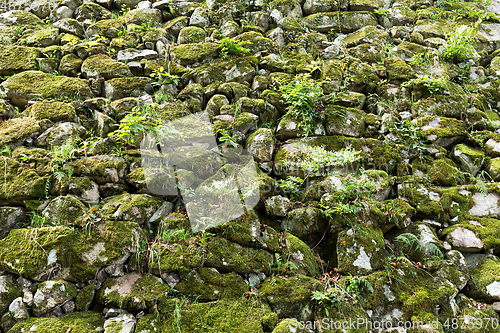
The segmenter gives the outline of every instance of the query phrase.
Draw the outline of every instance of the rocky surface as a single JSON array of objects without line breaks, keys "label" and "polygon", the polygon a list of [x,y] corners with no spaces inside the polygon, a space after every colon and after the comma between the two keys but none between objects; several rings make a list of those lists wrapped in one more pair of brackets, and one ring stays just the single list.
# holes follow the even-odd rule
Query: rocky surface
[{"label": "rocky surface", "polygon": [[499,332],[500,292],[500,31],[499,2],[348,0],[197,1],[79,0],[21,2],[10,0],[0,10],[0,308],[0,333],[43,332],[73,333],[224,332],[261,333],[312,332]]}]

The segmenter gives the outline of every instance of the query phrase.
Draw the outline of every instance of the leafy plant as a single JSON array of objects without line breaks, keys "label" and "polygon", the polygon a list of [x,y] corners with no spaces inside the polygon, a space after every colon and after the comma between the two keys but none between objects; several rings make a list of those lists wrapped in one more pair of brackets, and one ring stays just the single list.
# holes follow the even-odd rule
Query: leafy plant
[{"label": "leafy plant", "polygon": [[278,81],[280,91],[282,100],[289,105],[287,108],[287,115],[291,116],[292,118],[300,120],[299,127],[303,129],[305,137],[313,133],[313,126],[315,121],[318,120],[323,121],[325,114],[323,105],[318,101],[323,95],[323,91],[320,82],[312,79],[309,74],[299,74],[292,80],[287,82],[283,80]]},{"label": "leafy plant", "polygon": [[298,201],[302,193],[301,189],[303,184],[304,184],[304,179],[303,179],[299,177],[292,176],[288,176],[286,179],[277,181],[277,186],[282,189],[282,190],[287,197],[288,197],[293,201]]},{"label": "leafy plant", "polygon": [[445,60],[452,62],[460,62],[467,59],[469,55],[475,51],[474,47],[478,44],[479,40],[474,36],[475,31],[469,27],[465,26],[461,26],[450,34],[447,34],[447,43],[440,52],[440,56]]},{"label": "leafy plant", "polygon": [[32,213],[28,213],[29,217],[29,221],[27,224],[27,226],[35,228],[42,227],[47,226],[45,225],[50,225],[49,220],[45,216],[40,213],[36,212],[30,212]]},{"label": "leafy plant", "polygon": [[350,277],[346,284],[345,288],[343,288],[328,274],[326,274],[326,281],[324,291],[313,291],[311,298],[324,308],[327,317],[332,307],[337,307],[342,304],[355,304],[361,291],[362,290],[366,290],[373,294],[374,289],[369,281],[366,277]]},{"label": "leafy plant", "polygon": [[299,267],[294,263],[288,260],[285,261],[280,255],[280,254],[276,253],[274,257],[273,263],[271,268],[273,272],[277,275],[291,275],[295,273],[295,272]]},{"label": "leafy plant", "polygon": [[416,235],[409,233],[403,233],[394,239],[402,244],[402,252],[404,253],[405,257],[409,257],[410,254],[415,251],[422,251],[426,254],[430,255],[432,259],[437,260],[443,260],[444,256],[441,250],[437,246],[435,243],[429,242],[422,244]]},{"label": "leafy plant", "polygon": [[219,41],[219,44],[221,48],[220,53],[221,58],[224,59],[230,54],[238,56],[241,56],[251,51],[243,46],[251,43],[247,41],[235,41],[234,39],[227,37],[225,37]]},{"label": "leafy plant", "polygon": [[322,176],[331,173],[329,169],[336,167],[342,167],[355,162],[359,161],[362,157],[359,151],[357,151],[351,148],[344,148],[338,151],[329,151],[320,145],[315,147],[310,147],[305,150],[303,156],[294,161],[292,160],[285,160],[283,163],[283,167],[293,169],[298,169],[303,171],[307,177]]},{"label": "leafy plant", "polygon": [[216,132],[220,135],[219,140],[224,143],[225,147],[232,146],[233,148],[237,148],[238,146],[238,144],[237,143],[227,131],[223,129],[220,129]]},{"label": "leafy plant", "polygon": [[152,84],[153,86],[158,87],[164,84],[171,84],[178,85],[180,77],[179,76],[170,74],[163,66],[158,67],[160,68],[155,68],[150,75],[150,76],[156,80]]},{"label": "leafy plant", "polygon": [[416,79],[411,79],[401,84],[402,87],[407,87],[411,89],[415,89],[416,87],[420,85],[426,88],[431,95],[441,94],[447,89],[448,85],[446,79],[442,78],[437,78],[429,76],[422,75],[418,75]]}]

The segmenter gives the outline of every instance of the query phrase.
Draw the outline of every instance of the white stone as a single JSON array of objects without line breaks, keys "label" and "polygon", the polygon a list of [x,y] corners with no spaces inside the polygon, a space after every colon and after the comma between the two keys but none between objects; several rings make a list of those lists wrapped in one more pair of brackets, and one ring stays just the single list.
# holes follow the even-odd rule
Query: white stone
[{"label": "white stone", "polygon": [[484,246],[482,240],[478,238],[474,232],[468,229],[459,227],[451,232],[449,235],[450,237],[450,243],[452,244],[453,248],[459,251],[464,252],[478,252],[482,250]]},{"label": "white stone", "polygon": [[486,290],[488,294],[498,300],[500,300],[500,281],[495,281],[493,282],[487,286],[486,285]]},{"label": "white stone", "polygon": [[371,254],[369,255],[364,251],[364,247],[360,247],[360,254],[357,259],[353,262],[354,267],[355,266],[369,270],[373,269],[370,262]]},{"label": "white stone", "polygon": [[479,217],[491,215],[496,216],[500,215],[500,209],[498,206],[499,196],[493,193],[489,193],[485,196],[480,193],[476,193],[471,197],[476,205],[469,210],[469,214],[473,216],[481,216]]}]

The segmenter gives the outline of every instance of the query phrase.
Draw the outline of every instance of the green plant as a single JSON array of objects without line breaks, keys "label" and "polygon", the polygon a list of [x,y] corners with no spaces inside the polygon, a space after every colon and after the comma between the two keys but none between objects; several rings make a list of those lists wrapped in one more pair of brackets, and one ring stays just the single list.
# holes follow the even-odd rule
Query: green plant
[{"label": "green plant", "polygon": [[59,146],[52,146],[52,171],[55,172],[60,171],[63,167],[65,163],[76,157],[78,150],[75,145],[74,141],[70,139],[70,140],[65,141],[63,145]]},{"label": "green plant", "polygon": [[488,193],[488,189],[484,180],[487,180],[489,177],[489,181],[493,181],[492,177],[491,177],[487,171],[483,170],[482,170],[477,174],[479,175],[475,176],[469,173],[463,171],[463,175],[469,179],[469,182],[474,183],[476,187],[484,197],[486,197]]},{"label": "green plant", "polygon": [[0,155],[5,156],[6,156],[10,157],[12,154],[12,150],[9,146],[5,145],[6,146],[3,146],[0,152]]},{"label": "green plant", "polygon": [[286,179],[280,180],[277,181],[277,186],[282,189],[282,190],[287,197],[288,197],[293,201],[298,201],[302,193],[301,189],[303,185],[305,180],[299,177],[292,176],[288,176]]},{"label": "green plant", "polygon": [[274,259],[272,264],[271,269],[275,275],[291,275],[295,273],[295,272],[299,267],[294,263],[288,260],[285,261],[281,256],[281,255],[277,253],[274,255]]},{"label": "green plant", "polygon": [[179,242],[181,241],[186,242],[187,240],[192,234],[184,229],[168,229],[163,231],[162,230],[160,239],[162,242],[173,243]]},{"label": "green plant", "polygon": [[155,103],[164,103],[169,102],[174,99],[172,95],[169,94],[162,91],[156,91],[154,95],[154,99]]},{"label": "green plant", "polygon": [[408,258],[412,252],[417,251],[423,251],[426,255],[428,254],[434,260],[441,260],[445,257],[442,252],[436,244],[429,242],[422,244],[416,235],[409,233],[403,233],[394,239],[399,242],[402,246],[401,250],[405,257]]},{"label": "green plant", "polygon": [[396,135],[396,139],[392,141],[392,143],[399,144],[418,150],[421,153],[427,153],[430,151],[427,147],[427,141],[422,135],[418,127],[411,122],[407,119],[405,119],[400,121],[396,121],[389,126],[390,132]]},{"label": "green plant", "polygon": [[331,173],[330,170],[336,167],[343,167],[351,163],[357,162],[362,159],[361,152],[350,148],[344,148],[338,151],[329,151],[320,145],[315,147],[309,147],[304,149],[302,157],[295,160],[288,159],[283,162],[283,167],[290,169],[297,169],[302,170],[307,177],[323,176]]},{"label": "green plant", "polygon": [[205,253],[207,250],[208,243],[211,238],[215,236],[215,234],[208,232],[205,230],[201,230],[198,235],[198,243],[200,246],[203,253]]},{"label": "green plant", "polygon": [[49,225],[50,225],[49,221],[46,216],[42,215],[41,213],[35,212],[30,212],[32,213],[28,213],[29,219],[28,223],[25,225],[34,228],[43,227]]},{"label": "green plant", "polygon": [[373,294],[374,289],[369,281],[366,277],[350,277],[345,283],[344,289],[339,283],[337,283],[328,273],[325,275],[326,281],[323,291],[313,291],[311,299],[317,302],[317,304],[323,308],[328,318],[330,310],[334,307],[338,307],[343,304],[347,305],[356,303],[361,292],[366,290]]},{"label": "green plant", "polygon": [[237,148],[238,146],[237,142],[228,134],[226,130],[222,129],[220,129],[216,132],[220,135],[219,140],[224,143],[224,144],[227,149],[228,145],[229,145],[233,147],[233,148]]},{"label": "green plant", "polygon": [[234,39],[227,37],[225,37],[219,41],[219,44],[221,48],[220,52],[220,56],[222,59],[226,59],[226,57],[230,54],[238,56],[241,56],[251,51],[243,46],[251,43],[247,41],[235,41]]},{"label": "green plant", "polygon": [[155,80],[152,84],[153,86],[158,87],[164,84],[171,84],[178,85],[180,77],[179,76],[170,74],[163,66],[158,67],[160,68],[155,68],[150,75],[150,77],[154,78]]},{"label": "green plant", "polygon": [[438,78],[422,75],[418,75],[417,78],[409,80],[401,84],[402,87],[407,87],[411,89],[416,89],[414,88],[420,85],[424,87],[428,90],[431,95],[441,94],[445,91],[448,86],[447,80],[443,78]]},{"label": "green plant", "polygon": [[446,35],[447,39],[447,43],[440,52],[439,55],[445,60],[452,62],[460,62],[467,59],[469,55],[470,55],[475,51],[474,47],[478,44],[479,40],[475,36],[475,31],[469,27],[465,26],[461,26],[451,33]]},{"label": "green plant", "polygon": [[140,107],[136,107],[120,121],[119,128],[115,131],[108,134],[109,137],[115,137],[119,142],[126,143],[136,144],[139,135],[146,131],[151,132],[157,139],[159,136],[164,139],[172,138],[174,134],[180,133],[167,124],[165,124],[159,119],[152,105],[144,105]]},{"label": "green plant", "polygon": [[313,133],[315,120],[323,121],[325,115],[324,106],[318,101],[323,94],[321,83],[311,78],[309,74],[299,74],[292,80],[287,82],[283,80],[278,81],[280,91],[282,100],[289,105],[287,108],[287,115],[288,115],[295,119],[300,120],[299,127],[303,129],[305,137]]}]

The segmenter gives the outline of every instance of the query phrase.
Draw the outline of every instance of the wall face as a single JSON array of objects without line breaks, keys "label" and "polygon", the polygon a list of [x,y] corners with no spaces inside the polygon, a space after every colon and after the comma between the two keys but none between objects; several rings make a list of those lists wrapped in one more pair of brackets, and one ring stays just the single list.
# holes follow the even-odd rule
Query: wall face
[{"label": "wall face", "polygon": [[386,0],[162,1],[102,0],[84,3],[72,0],[63,2],[7,2],[0,10],[0,150],[5,164],[0,181],[0,333],[35,332],[366,332],[371,331],[498,332],[500,304],[500,186],[499,86],[500,82],[500,18],[496,14],[497,3],[429,1],[396,4]]}]

